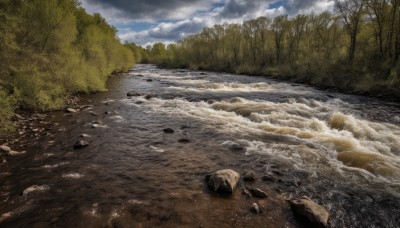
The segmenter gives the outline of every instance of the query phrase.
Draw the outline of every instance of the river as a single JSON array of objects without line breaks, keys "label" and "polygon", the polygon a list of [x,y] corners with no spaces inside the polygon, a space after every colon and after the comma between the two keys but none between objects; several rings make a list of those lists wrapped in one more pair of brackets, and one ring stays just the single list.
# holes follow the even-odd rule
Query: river
[{"label": "river", "polygon": [[[106,92],[83,96],[79,104],[86,107],[77,113],[53,112],[34,122],[25,135],[16,137],[9,145],[15,150],[27,152],[17,157],[6,157],[7,163],[0,164],[0,227],[239,227],[303,227],[292,215],[287,199],[306,195],[325,207],[331,213],[328,227],[400,227],[400,104],[365,97],[321,91],[307,86],[280,82],[264,78],[198,71],[159,69],[152,65],[138,65],[128,73],[111,77]],[[262,188],[270,195],[267,199],[249,198],[241,194],[240,188],[231,196],[221,196],[208,190],[203,177],[208,173],[228,167],[242,173],[253,169],[257,174],[256,182],[240,184]],[[89,147],[78,150],[72,148],[82,134],[88,134]],[[253,214],[250,209],[253,202],[260,204],[262,214]],[[127,97],[129,91],[145,95]],[[163,133],[166,128],[174,129],[174,134]],[[23,191],[31,186],[35,186],[33,192]]]}]

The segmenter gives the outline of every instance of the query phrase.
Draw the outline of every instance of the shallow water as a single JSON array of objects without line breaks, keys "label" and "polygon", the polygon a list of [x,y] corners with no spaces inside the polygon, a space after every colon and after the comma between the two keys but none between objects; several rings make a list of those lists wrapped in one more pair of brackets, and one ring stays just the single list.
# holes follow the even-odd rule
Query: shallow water
[{"label": "shallow water", "polygon": [[[84,97],[80,103],[95,105],[70,116],[60,112],[52,113],[40,123],[35,123],[35,127],[49,128],[37,136],[29,135],[11,147],[16,150],[27,151],[24,155],[7,158],[8,162],[0,165],[0,227],[50,226],[65,227],[77,226],[82,227],[114,226],[121,227],[262,227],[299,227],[303,226],[293,216],[286,200],[293,197],[305,195],[326,207],[331,214],[329,227],[400,227],[400,104],[367,98],[320,91],[306,86],[276,82],[265,78],[216,73],[203,74],[196,71],[158,69],[151,65],[138,65],[127,74],[113,77],[109,80],[109,91]],[[240,183],[264,189],[270,196],[264,200],[244,197],[239,189],[230,198],[209,192],[205,186],[204,175],[212,171],[231,167],[241,173],[254,169],[259,177],[255,183]],[[88,134],[89,147],[79,150],[72,149],[80,134]],[[158,96],[151,99],[140,96],[128,98],[126,93],[131,91]],[[250,210],[253,202],[258,202],[263,213],[254,215]],[[276,182],[260,180],[263,175],[271,176]],[[175,129],[175,134],[164,134],[165,127]],[[36,184],[35,190],[20,195],[24,190]],[[92,121],[97,121],[97,128],[92,127]]]}]

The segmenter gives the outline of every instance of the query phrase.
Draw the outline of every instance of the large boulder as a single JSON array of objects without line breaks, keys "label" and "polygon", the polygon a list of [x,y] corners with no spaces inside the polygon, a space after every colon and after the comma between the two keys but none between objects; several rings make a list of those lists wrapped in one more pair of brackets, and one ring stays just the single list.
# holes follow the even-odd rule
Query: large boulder
[{"label": "large boulder", "polygon": [[225,193],[233,193],[234,189],[236,188],[240,178],[240,174],[230,169],[225,169],[227,170],[221,170],[213,173],[206,176],[206,180],[209,188],[214,191],[216,192]]},{"label": "large boulder", "polygon": [[326,227],[329,217],[329,213],[325,208],[318,204],[313,201],[307,197],[304,196],[290,201],[291,208],[294,213],[299,216],[305,219],[309,222],[312,227]]}]

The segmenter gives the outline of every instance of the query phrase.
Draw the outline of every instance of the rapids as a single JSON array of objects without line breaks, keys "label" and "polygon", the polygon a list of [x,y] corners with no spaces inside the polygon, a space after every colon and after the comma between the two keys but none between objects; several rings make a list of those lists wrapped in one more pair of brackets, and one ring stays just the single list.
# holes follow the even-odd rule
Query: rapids
[{"label": "rapids", "polygon": [[[95,227],[99,226],[148,227],[154,226],[183,227],[259,227],[268,223],[272,227],[302,227],[293,217],[285,200],[295,196],[307,195],[326,207],[331,213],[329,227],[400,227],[400,104],[369,98],[322,91],[296,84],[282,83],[264,78],[217,73],[204,73],[197,71],[159,69],[151,65],[138,65],[128,73],[109,79],[109,91],[82,97],[82,105],[94,105],[70,117],[56,111],[46,119],[51,127],[51,135],[21,138],[13,147],[28,152],[18,157],[8,158],[8,162],[0,165],[0,215],[0,227],[53,226]],[[270,195],[269,200],[258,202],[264,211],[259,217],[248,210],[253,201],[245,199],[238,193],[229,198],[216,195],[206,189],[203,178],[206,173],[222,168],[232,168],[242,173],[249,170],[255,170],[261,180],[262,175],[274,175],[279,181],[275,182],[259,181],[253,185],[267,189]],[[88,134],[89,147],[75,152],[71,147],[81,134]],[[129,91],[157,96],[149,100],[144,96],[125,97]],[[21,192],[33,185],[46,187],[21,196]],[[165,127],[175,129],[175,134],[164,134]],[[95,117],[90,112],[101,114]]]}]

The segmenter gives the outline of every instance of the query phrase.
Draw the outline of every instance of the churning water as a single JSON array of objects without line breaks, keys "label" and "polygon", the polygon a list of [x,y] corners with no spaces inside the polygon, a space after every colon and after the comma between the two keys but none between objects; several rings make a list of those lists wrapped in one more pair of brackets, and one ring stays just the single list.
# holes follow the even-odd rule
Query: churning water
[{"label": "churning water", "polygon": [[[71,117],[62,117],[62,113],[56,113],[47,120],[49,124],[60,123],[52,128],[52,143],[48,144],[49,136],[42,136],[35,142],[27,140],[27,154],[0,166],[2,185],[0,191],[1,209],[0,226],[10,227],[31,225],[42,226],[108,226],[141,227],[159,226],[252,227],[268,224],[272,227],[296,227],[300,226],[292,216],[286,200],[296,196],[307,195],[326,207],[331,212],[330,227],[400,227],[400,104],[360,97],[326,92],[294,84],[281,83],[263,78],[217,73],[203,73],[195,71],[158,69],[151,65],[138,65],[126,75],[111,78],[108,92],[89,96],[81,102],[96,105]],[[203,177],[205,173],[224,168],[232,168],[242,173],[248,170],[257,171],[259,182],[251,184],[268,190],[270,199],[258,202],[265,211],[259,216],[251,214],[247,209],[253,200],[246,199],[238,193],[229,198],[214,195],[205,188]],[[88,148],[77,151],[70,150],[82,132],[90,135]],[[149,100],[144,96],[125,97],[128,91],[157,95]],[[260,180],[264,174],[279,180],[272,182]],[[37,189],[20,196],[21,191],[31,186]],[[164,134],[163,129],[168,127],[175,130],[175,134]],[[94,118],[89,111],[101,114]],[[95,120],[99,127],[92,129]]]}]

